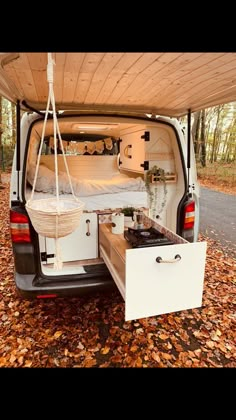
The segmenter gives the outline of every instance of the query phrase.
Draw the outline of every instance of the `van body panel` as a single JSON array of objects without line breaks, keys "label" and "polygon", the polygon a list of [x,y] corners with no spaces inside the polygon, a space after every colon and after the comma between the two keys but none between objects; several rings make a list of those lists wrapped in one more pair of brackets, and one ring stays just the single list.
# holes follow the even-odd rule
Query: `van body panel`
[{"label": "van body panel", "polygon": [[[200,189],[198,182],[192,139],[190,168],[187,168],[187,141],[185,132],[178,120],[174,118],[205,107],[218,104],[221,99],[236,100],[236,93],[223,78],[223,69],[230,65],[236,69],[236,54],[218,54],[149,53],[56,53],[54,57],[56,61],[54,87],[57,110],[65,110],[63,114],[58,113],[58,121],[75,194],[85,205],[79,228],[66,237],[60,238],[56,245],[54,238],[42,238],[34,229],[30,219],[27,223],[23,218],[11,228],[21,232],[30,231],[31,243],[13,243],[16,287],[24,297],[73,296],[114,287],[113,277],[126,303],[126,320],[201,306],[206,245],[192,242],[198,241]],[[25,109],[30,105],[32,112],[25,112],[21,120],[21,129],[13,162],[10,193],[10,207],[26,213],[25,204],[32,196],[32,187],[41,140],[43,147],[34,199],[55,196],[55,144],[53,140],[53,121],[50,115],[47,121],[45,136],[41,139],[44,113],[33,112],[44,110],[48,89],[46,74],[47,53],[14,53],[0,55],[0,93]],[[125,206],[136,208],[143,212],[149,225],[156,226],[159,232],[166,233],[173,245],[135,249],[121,236],[103,232],[100,225],[107,224],[111,227],[113,213],[119,214]],[[61,144],[57,143],[60,195],[62,199],[70,194],[65,166],[63,162]],[[163,169],[168,176],[164,184],[158,177],[158,173],[150,178],[149,191],[147,195],[147,175],[154,166]],[[222,73],[218,71],[217,88],[200,70],[204,63],[213,72],[222,67]],[[98,73],[106,61],[107,74],[112,74],[111,80]],[[57,268],[55,254],[60,252],[63,266],[61,270]],[[171,265],[163,265],[152,259],[158,254]],[[186,221],[188,217],[195,220],[190,230]],[[204,95],[199,95],[199,86],[205,87]],[[182,252],[182,257],[176,261],[171,261]],[[85,73],[89,75],[85,82],[82,76]],[[129,61],[129,72],[124,68]],[[145,282],[146,273],[151,277]],[[200,75],[204,80],[198,83]],[[170,295],[171,288],[176,291]]]},{"label": "van body panel", "polygon": [[[178,120],[161,117],[155,120],[146,118],[110,115],[62,115],[58,117],[62,139],[73,138],[74,144],[64,141],[66,146],[76,144],[67,150],[67,162],[73,179],[89,185],[91,177],[99,184],[101,178],[105,178],[107,184],[112,183],[113,176],[124,177],[130,179],[144,179],[147,170],[142,166],[143,162],[148,161],[150,169],[155,165],[161,167],[166,171],[175,174],[173,183],[167,183],[167,200],[163,199],[163,188],[161,184],[156,185],[160,202],[164,202],[164,208],[162,212],[160,204],[158,212],[148,215],[154,220],[158,219],[160,226],[167,227],[170,231],[181,234],[181,208],[187,196],[186,140]],[[85,210],[82,216],[79,228],[69,235],[59,240],[62,256],[63,268],[59,271],[54,268],[55,256],[55,242],[53,238],[45,238],[38,235],[29,220],[32,242],[28,244],[13,244],[13,249],[15,261],[15,276],[16,286],[21,295],[29,298],[43,295],[72,296],[99,290],[103,290],[115,286],[112,278],[113,270],[112,266],[100,247],[99,224],[111,220],[111,215],[115,210],[111,201],[105,210]],[[21,123],[20,170],[16,171],[16,152],[14,158],[11,180],[10,203],[12,208],[17,197],[20,209],[25,211],[25,204],[31,195],[31,187],[29,183],[29,174],[31,170],[31,166],[36,164],[41,137],[43,118],[36,114],[25,113]],[[87,156],[75,153],[77,141],[81,142],[81,131],[87,129],[86,138],[91,141],[92,136],[100,137],[109,143],[112,141],[118,148],[113,156],[109,154],[98,156],[93,155]],[[50,144],[53,128],[52,120],[48,120],[45,135],[46,146],[40,161],[50,171],[54,174],[54,156]],[[195,183],[196,188],[193,192],[196,204],[196,212],[198,212],[198,195],[199,191],[196,179],[196,173],[191,169],[191,183]],[[62,157],[59,153],[58,164],[60,174],[65,174],[65,169]],[[113,258],[119,270],[124,273],[125,267],[119,266],[119,255],[114,252]],[[44,197],[45,193],[35,191],[36,197]],[[90,202],[93,197],[84,197],[84,201]],[[198,233],[195,224],[194,232],[196,240]],[[46,188],[51,183],[49,178],[46,183]],[[147,256],[150,251],[146,250]]]}]

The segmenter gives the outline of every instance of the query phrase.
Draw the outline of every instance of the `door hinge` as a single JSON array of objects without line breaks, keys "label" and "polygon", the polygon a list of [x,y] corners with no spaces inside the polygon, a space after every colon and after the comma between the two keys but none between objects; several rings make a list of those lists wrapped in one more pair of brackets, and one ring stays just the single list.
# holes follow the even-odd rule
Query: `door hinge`
[{"label": "door hinge", "polygon": [[146,141],[150,141],[150,132],[149,131],[145,131],[144,133],[145,134],[140,137]]},{"label": "door hinge", "polygon": [[144,161],[144,163],[142,164],[139,165],[145,169],[143,170],[149,170],[149,161]]}]

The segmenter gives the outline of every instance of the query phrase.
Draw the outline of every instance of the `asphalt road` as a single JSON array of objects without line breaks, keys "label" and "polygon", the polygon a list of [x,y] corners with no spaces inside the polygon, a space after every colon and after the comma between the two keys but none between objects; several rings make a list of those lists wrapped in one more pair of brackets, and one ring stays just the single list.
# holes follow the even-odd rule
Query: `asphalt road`
[{"label": "asphalt road", "polygon": [[205,235],[220,242],[223,247],[233,256],[236,257],[236,196],[218,192],[201,186],[200,218],[200,233]]}]

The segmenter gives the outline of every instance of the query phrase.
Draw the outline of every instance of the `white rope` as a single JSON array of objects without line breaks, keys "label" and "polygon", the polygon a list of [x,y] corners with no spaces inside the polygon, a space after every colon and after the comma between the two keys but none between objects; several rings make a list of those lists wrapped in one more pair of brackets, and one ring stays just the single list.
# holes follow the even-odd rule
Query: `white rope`
[{"label": "white rope", "polygon": [[27,203],[28,203],[33,199],[36,183],[37,178],[38,174],[39,167],[41,155],[43,144],[44,137],[46,128],[46,124],[49,110],[50,102],[50,96],[49,94],[48,99],[47,105],[43,127],[42,134],[40,144],[39,152],[38,154],[36,167],[32,190],[30,198]]},{"label": "white rope", "polygon": [[74,194],[74,192],[70,175],[68,166],[67,161],[65,156],[63,143],[59,129],[58,119],[57,122],[58,134],[61,148],[64,162],[68,178],[70,186],[72,193],[73,196],[75,200],[79,200],[78,199]]},{"label": "white rope", "polygon": [[74,199],[78,201],[78,198],[75,196],[70,175],[68,166],[65,155],[63,143],[61,136],[58,122],[56,112],[54,91],[53,88],[53,66],[55,63],[52,57],[51,53],[48,53],[47,78],[49,85],[49,92],[47,104],[42,133],[36,167],[32,190],[30,198],[28,201],[28,204],[33,198],[35,190],[36,182],[38,175],[40,161],[42,150],[48,116],[50,104],[51,102],[53,113],[53,120],[54,142],[54,151],[55,173],[56,195],[57,199],[58,209],[59,214],[60,213],[59,202],[59,194],[58,171],[57,146],[57,133],[58,135],[60,144],[62,152],[64,162],[72,194]]},{"label": "white rope", "polygon": [[62,255],[61,250],[61,248],[58,236],[58,215],[56,215],[56,236],[54,240],[55,248],[54,266],[55,271],[56,270],[58,270],[62,269],[63,265]]},{"label": "white rope", "polygon": [[46,128],[46,124],[51,102],[53,114],[53,122],[54,144],[54,153],[55,173],[56,195],[57,200],[56,211],[55,241],[55,254],[54,269],[60,270],[62,268],[63,264],[60,245],[59,240],[59,233],[58,229],[59,225],[59,217],[61,213],[60,209],[59,194],[58,171],[57,146],[57,133],[59,138],[65,166],[71,190],[73,197],[76,201],[81,201],[76,197],[75,197],[71,179],[65,155],[64,148],[61,136],[58,122],[56,112],[55,99],[53,87],[53,66],[55,63],[52,58],[52,54],[48,53],[47,75],[47,79],[49,86],[49,91],[47,104],[41,137],[40,144],[33,184],[33,186],[30,198],[27,202],[27,206],[33,199],[35,190],[36,182],[38,175],[39,168]]}]

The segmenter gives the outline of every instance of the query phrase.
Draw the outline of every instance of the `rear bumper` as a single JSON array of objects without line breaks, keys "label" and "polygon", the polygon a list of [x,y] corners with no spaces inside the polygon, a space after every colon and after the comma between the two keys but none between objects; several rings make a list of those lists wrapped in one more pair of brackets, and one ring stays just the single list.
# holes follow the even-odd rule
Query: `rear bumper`
[{"label": "rear bumper", "polygon": [[15,281],[17,289],[21,296],[25,298],[30,299],[36,298],[41,295],[57,295],[54,297],[65,297],[80,296],[85,294],[94,293],[98,291],[102,291],[114,288],[115,284],[110,276],[104,276],[100,278],[93,278],[77,280],[66,280],[60,279],[60,281],[54,280],[47,283],[40,284],[40,279],[39,277],[35,283],[35,275],[29,274],[23,274],[15,273]]}]

